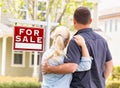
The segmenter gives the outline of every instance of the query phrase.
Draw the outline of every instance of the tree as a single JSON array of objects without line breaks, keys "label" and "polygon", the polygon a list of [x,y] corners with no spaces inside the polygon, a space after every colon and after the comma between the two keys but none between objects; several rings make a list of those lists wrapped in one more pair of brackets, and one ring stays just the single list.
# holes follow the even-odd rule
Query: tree
[{"label": "tree", "polygon": [[[90,8],[91,9],[94,7],[95,3],[91,2],[87,2],[87,0],[50,0],[49,2],[48,11],[48,15],[49,13],[52,17],[52,21],[55,22],[57,22],[61,24],[62,25],[67,25],[70,26],[68,25],[73,23],[72,22],[73,14],[76,8],[80,6],[85,6]],[[74,25],[71,25],[71,29],[72,27]]]},{"label": "tree", "polygon": [[[46,0],[49,1],[48,4],[48,5],[46,8],[45,5],[47,5],[47,4],[43,2],[35,4],[36,3],[34,2],[38,0],[3,0],[2,1],[4,5],[2,5],[4,12],[6,12],[12,15],[14,17],[12,18],[21,19],[26,19],[26,15],[28,10],[29,19],[32,19],[33,21],[34,17],[34,12],[35,12],[33,8],[34,8],[36,4],[38,8],[35,9],[37,9],[36,11],[40,10],[42,11],[37,13],[37,18],[35,19],[40,20],[46,20],[47,14],[50,14],[53,22],[57,22],[61,24],[62,25],[67,25],[71,24],[74,11],[77,7],[81,5],[82,6],[86,6],[90,8],[91,9],[93,8],[95,3],[89,2],[86,1],[88,0]],[[43,13],[44,10],[45,10],[47,11]],[[10,8],[8,9],[5,8]]]}]

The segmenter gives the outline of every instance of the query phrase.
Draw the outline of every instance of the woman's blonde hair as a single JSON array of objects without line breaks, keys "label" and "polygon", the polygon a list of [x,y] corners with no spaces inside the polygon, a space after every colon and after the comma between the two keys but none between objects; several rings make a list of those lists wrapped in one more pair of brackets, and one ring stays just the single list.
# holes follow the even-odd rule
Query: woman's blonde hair
[{"label": "woman's blonde hair", "polygon": [[68,43],[70,37],[70,33],[67,27],[63,26],[60,26],[56,27],[57,28],[53,31],[55,32],[52,32],[51,37],[53,40],[53,44],[52,44],[55,48],[53,52],[54,53],[52,53],[46,58],[48,59],[52,58],[56,59],[57,56],[61,55],[65,55],[64,50],[66,47]]}]

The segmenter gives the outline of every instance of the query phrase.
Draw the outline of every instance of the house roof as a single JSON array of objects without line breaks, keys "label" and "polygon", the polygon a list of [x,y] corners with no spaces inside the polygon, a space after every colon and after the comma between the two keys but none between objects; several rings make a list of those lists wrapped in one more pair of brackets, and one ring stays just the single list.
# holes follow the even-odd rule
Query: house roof
[{"label": "house roof", "polygon": [[115,8],[106,9],[100,12],[99,18],[101,19],[104,18],[112,17],[116,16],[120,16],[120,7],[113,7]]},{"label": "house roof", "polygon": [[120,7],[113,7],[115,8],[106,9],[100,12],[102,13],[99,15],[103,16],[101,15],[112,14],[119,13],[120,11]]},{"label": "house roof", "polygon": [[7,36],[12,36],[13,32],[13,29],[12,28],[5,25],[1,23],[0,24],[0,37]]}]

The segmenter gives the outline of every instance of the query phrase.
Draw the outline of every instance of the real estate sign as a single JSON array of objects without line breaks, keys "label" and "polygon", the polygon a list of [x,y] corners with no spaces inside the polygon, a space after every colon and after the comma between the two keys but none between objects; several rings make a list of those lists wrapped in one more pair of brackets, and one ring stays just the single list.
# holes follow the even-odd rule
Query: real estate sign
[{"label": "real estate sign", "polygon": [[16,26],[14,28],[14,45],[13,43],[14,50],[26,50],[39,51],[43,51],[44,36],[44,29],[43,28],[31,27]]}]

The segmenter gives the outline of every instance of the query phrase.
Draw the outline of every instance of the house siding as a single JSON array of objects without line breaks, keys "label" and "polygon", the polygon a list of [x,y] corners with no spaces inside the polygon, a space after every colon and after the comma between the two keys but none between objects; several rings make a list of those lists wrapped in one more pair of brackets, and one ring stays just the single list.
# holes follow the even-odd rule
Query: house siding
[{"label": "house siding", "polygon": [[110,11],[106,10],[104,11],[103,15],[100,15],[99,18],[99,26],[98,24],[99,28],[101,28],[108,37],[109,35],[109,39],[108,43],[113,57],[111,58],[113,58],[113,62],[115,66],[120,65],[120,60],[119,62],[120,57],[120,53],[119,55],[120,49],[120,45],[119,47],[120,41],[120,7],[115,8],[108,10]]},{"label": "house siding", "polygon": [[7,48],[6,53],[7,51],[6,56],[6,76],[20,76],[18,77],[23,76],[32,76],[33,70],[34,69],[29,67],[29,63],[30,57],[29,58],[30,54],[29,56],[30,53],[29,52],[25,52],[25,67],[16,67],[12,66],[12,51],[11,53],[12,49],[12,37],[8,37],[7,40]]}]

